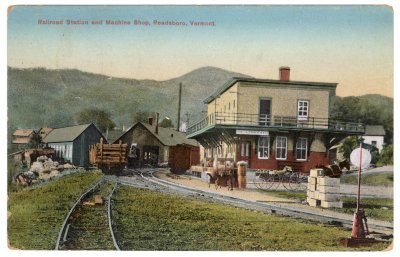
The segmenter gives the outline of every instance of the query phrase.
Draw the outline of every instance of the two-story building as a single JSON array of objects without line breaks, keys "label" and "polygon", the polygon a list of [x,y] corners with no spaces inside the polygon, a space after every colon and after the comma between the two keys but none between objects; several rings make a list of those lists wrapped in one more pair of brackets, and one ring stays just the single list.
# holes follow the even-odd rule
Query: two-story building
[{"label": "two-story building", "polygon": [[189,126],[187,133],[188,138],[196,139],[204,148],[202,152],[202,161],[215,160],[246,161],[250,169],[279,169],[287,165],[298,171],[306,172],[318,165],[329,165],[328,149],[348,135],[360,135],[364,133],[364,126],[359,123],[338,121],[330,119],[330,102],[336,91],[337,83],[330,83],[290,81],[290,67],[281,67],[279,71],[280,79],[276,80],[235,77],[228,81],[204,101],[207,106],[207,116],[202,120]]}]

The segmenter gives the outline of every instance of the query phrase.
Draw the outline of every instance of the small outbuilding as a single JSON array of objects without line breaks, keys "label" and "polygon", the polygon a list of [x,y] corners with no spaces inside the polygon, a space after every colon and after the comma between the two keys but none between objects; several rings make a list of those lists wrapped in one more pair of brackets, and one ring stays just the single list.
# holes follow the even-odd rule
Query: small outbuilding
[{"label": "small outbuilding", "polygon": [[13,134],[12,137],[12,143],[15,144],[28,144],[31,139],[35,133],[36,132],[32,129],[16,129]]},{"label": "small outbuilding", "polygon": [[139,122],[135,124],[121,136],[114,141],[117,142],[121,141],[130,147],[129,160],[129,166],[161,166],[168,165],[174,173],[182,173],[190,168],[191,165],[199,164],[200,160],[199,149],[199,145],[196,140],[191,139],[187,139],[185,134],[170,128],[159,127],[157,124],[153,124],[153,120],[150,118],[149,123]]},{"label": "small outbuilding", "polygon": [[56,159],[62,159],[66,161],[69,161],[76,166],[88,167],[89,163],[89,146],[95,144],[99,142],[101,137],[106,142],[105,138],[98,128],[94,124],[90,124],[80,125],[53,129],[42,141],[47,144],[47,146],[55,149],[55,155]]},{"label": "small outbuilding", "polygon": [[372,146],[376,148],[381,152],[383,148],[384,144],[384,136],[386,135],[384,127],[381,125],[367,125],[365,128],[365,134],[361,137],[365,140],[363,142]]}]

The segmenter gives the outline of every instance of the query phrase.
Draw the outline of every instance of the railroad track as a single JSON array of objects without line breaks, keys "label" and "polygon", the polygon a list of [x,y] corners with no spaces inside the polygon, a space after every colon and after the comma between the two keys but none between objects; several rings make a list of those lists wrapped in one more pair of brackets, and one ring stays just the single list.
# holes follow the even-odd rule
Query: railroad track
[{"label": "railroad track", "polygon": [[[337,226],[341,226],[351,228],[353,224],[353,219],[345,219],[327,215],[322,215],[321,213],[312,211],[273,204],[261,202],[256,202],[233,197],[221,195],[216,193],[212,193],[201,190],[188,187],[164,180],[157,178],[153,174],[161,169],[130,169],[126,170],[137,176],[141,176],[142,181],[152,182],[153,186],[147,185],[143,187],[151,189],[151,187],[156,188],[165,187],[181,193],[198,195],[204,197],[215,200],[219,202],[225,203],[244,208],[252,210],[297,218],[319,222]],[[393,235],[393,225],[380,224],[376,224],[369,222],[368,225],[370,232],[381,233],[388,235]],[[135,186],[135,185],[120,179],[120,183],[127,185]]]},{"label": "railroad track", "polygon": [[115,238],[112,226],[111,211],[111,197],[117,187],[117,179],[110,176],[103,176],[101,180],[96,183],[85,192],[81,196],[70,210],[61,227],[56,243],[55,250],[120,250],[117,242]]}]

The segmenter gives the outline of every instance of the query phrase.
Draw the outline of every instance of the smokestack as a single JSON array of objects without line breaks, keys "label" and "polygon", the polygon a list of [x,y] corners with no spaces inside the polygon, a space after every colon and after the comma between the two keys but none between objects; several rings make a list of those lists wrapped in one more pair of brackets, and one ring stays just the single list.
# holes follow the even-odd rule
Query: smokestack
[{"label": "smokestack", "polygon": [[148,120],[149,125],[153,126],[151,125],[153,125],[153,120],[154,118],[153,117],[149,117]]},{"label": "smokestack", "polygon": [[290,79],[290,67],[283,66],[279,68],[279,77],[281,81],[289,81]]},{"label": "smokestack", "polygon": [[156,126],[155,133],[158,134],[159,120],[159,113],[157,113],[156,116]]},{"label": "smokestack", "polygon": [[181,101],[182,87],[182,83],[179,83],[179,95],[178,110],[177,125],[177,131],[179,131],[180,123],[180,119],[181,105]]}]

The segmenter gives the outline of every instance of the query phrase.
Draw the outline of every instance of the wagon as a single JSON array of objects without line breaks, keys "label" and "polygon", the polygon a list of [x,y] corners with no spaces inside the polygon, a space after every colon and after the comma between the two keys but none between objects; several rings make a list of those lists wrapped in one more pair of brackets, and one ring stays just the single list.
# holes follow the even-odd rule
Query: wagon
[{"label": "wagon", "polygon": [[253,182],[256,188],[263,190],[270,190],[277,189],[281,185],[285,189],[292,191],[299,191],[307,189],[307,175],[298,172],[294,172],[290,166],[286,166],[281,170],[257,170]]},{"label": "wagon", "polygon": [[121,140],[118,144],[104,144],[102,137],[99,143],[90,146],[89,151],[89,160],[91,165],[97,167],[105,172],[113,172],[117,173],[123,170],[127,166],[128,162],[128,148],[127,144],[122,144]]}]

